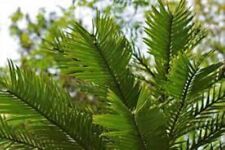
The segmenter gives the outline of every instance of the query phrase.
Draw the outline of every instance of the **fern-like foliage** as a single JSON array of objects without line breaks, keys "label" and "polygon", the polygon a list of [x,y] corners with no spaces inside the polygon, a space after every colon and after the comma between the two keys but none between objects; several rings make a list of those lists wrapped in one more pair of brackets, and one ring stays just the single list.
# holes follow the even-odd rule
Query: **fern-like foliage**
[{"label": "fern-like foliage", "polygon": [[[87,108],[80,108],[70,101],[70,97],[68,93],[51,79],[42,74],[33,73],[28,69],[20,69],[9,61],[9,75],[2,76],[0,82],[0,149],[59,149],[68,150],[72,149],[99,150],[103,149],[140,150],[178,150],[225,149],[223,137],[225,132],[224,112],[225,102],[225,85],[222,72],[223,63],[219,62],[209,64],[205,63],[210,52],[196,58],[193,50],[206,34],[195,22],[191,12],[186,8],[185,1],[181,0],[177,7],[173,11],[159,0],[159,6],[154,8],[147,14],[146,25],[146,36],[144,40],[149,49],[147,55],[134,53],[132,46],[113,19],[107,16],[98,15],[93,24],[93,30],[91,33],[76,21],[66,29],[62,29],[49,48],[51,53],[58,63],[63,73],[81,80],[80,88],[96,96],[102,103],[104,110],[94,112]],[[143,72],[150,75],[150,79],[146,78],[144,80],[133,74],[131,64],[142,65]],[[147,61],[151,54],[154,63]]]},{"label": "fern-like foliage", "polygon": [[69,95],[61,88],[51,80],[43,75],[37,76],[32,72],[18,69],[11,62],[9,63],[10,69],[10,77],[1,79],[1,84],[5,87],[1,90],[0,95],[1,128],[0,134],[1,148],[7,148],[14,149],[18,147],[25,147],[41,149],[101,149],[103,142],[99,136],[101,132],[100,128],[92,125],[92,119],[91,114],[74,107],[71,103]]},{"label": "fern-like foliage", "polygon": [[152,7],[152,9],[147,16],[147,21],[146,19],[147,26],[145,30],[148,36],[145,40],[145,42],[149,47],[149,53],[153,55],[155,60],[156,66],[156,70],[159,80],[163,80],[167,77],[164,75],[168,74],[173,56],[176,56],[180,52],[191,50],[197,45],[205,35],[204,31],[200,30],[199,26],[193,23],[193,17],[190,11],[185,8],[185,0],[181,0],[181,1],[173,13],[167,6],[166,8],[160,0],[159,3],[159,9]]},{"label": "fern-like foliage", "polygon": [[118,25],[109,17],[97,17],[95,24],[94,33],[90,33],[86,30],[79,24],[75,22],[70,29],[72,30],[68,33],[62,33],[61,37],[57,38],[55,43],[58,54],[59,61],[63,69],[69,74],[75,75],[79,79],[96,84],[106,94],[108,88],[114,91],[125,102],[128,107],[134,107],[139,93],[139,88],[138,83],[136,83],[133,76],[127,67],[132,55],[132,49],[127,40],[120,30]]}]

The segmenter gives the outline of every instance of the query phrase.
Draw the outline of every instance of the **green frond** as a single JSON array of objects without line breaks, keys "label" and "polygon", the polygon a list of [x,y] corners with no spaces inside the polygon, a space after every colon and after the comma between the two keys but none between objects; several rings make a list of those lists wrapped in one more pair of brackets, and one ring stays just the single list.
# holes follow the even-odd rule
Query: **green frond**
[{"label": "green frond", "polygon": [[171,66],[171,68],[168,76],[168,80],[163,86],[165,90],[169,95],[169,96],[173,96],[174,98],[181,99],[181,101],[185,101],[188,96],[190,92],[190,89],[191,87],[198,70],[195,66],[192,65],[189,59],[186,55],[187,54],[180,54],[172,61]]},{"label": "green frond", "polygon": [[136,123],[139,129],[145,143],[147,149],[157,150],[159,149],[164,150],[168,149],[169,145],[169,139],[167,135],[166,130],[167,120],[165,115],[162,110],[159,106],[155,105],[148,88],[144,86],[139,97],[137,106],[135,112],[135,119],[137,123]]},{"label": "green frond", "polygon": [[[55,34],[50,38],[55,40],[47,45],[55,59],[64,73],[77,79],[74,87],[78,87],[88,93],[95,95],[101,104],[101,108],[94,112],[84,103],[84,110],[73,103],[69,94],[58,84],[43,73],[34,73],[27,68],[19,69],[9,60],[9,74],[0,75],[0,149],[49,150],[71,150],[75,149],[94,150],[116,149],[121,150],[203,150],[224,149],[225,125],[225,87],[223,78],[224,64],[220,62],[211,64],[204,63],[212,52],[208,52],[201,56],[193,56],[192,50],[205,37],[205,32],[194,22],[193,15],[185,5],[185,0],[181,0],[178,6],[172,11],[159,0],[159,8],[153,7],[146,20],[147,26],[145,30],[147,35],[145,42],[148,46],[151,57],[146,56],[139,51],[135,54],[133,48],[113,19],[106,16],[97,16],[93,24],[93,31],[90,32],[77,22],[69,22],[69,26],[61,30],[54,28]],[[137,69],[137,76],[133,75],[132,69]],[[155,62],[150,66],[152,56]]]},{"label": "green frond", "polygon": [[157,75],[159,78],[164,80],[166,77],[166,75],[169,71],[170,65],[172,58],[178,54],[178,52],[184,52],[188,50],[192,50],[201,40],[206,34],[193,22],[193,17],[190,11],[186,8],[185,4],[185,0],[181,0],[174,12],[172,12],[166,7],[162,4],[161,0],[158,1],[160,5],[158,10],[155,6],[151,11],[148,15],[146,20],[147,26],[145,30],[147,34],[145,41],[149,48],[149,53],[153,55],[155,60],[156,65]]},{"label": "green frond", "polygon": [[141,137],[136,125],[133,114],[130,111],[122,102],[118,96],[116,95],[111,91],[110,90],[108,94],[109,106],[109,111],[112,113],[97,115],[95,115],[93,119],[95,123],[104,127],[109,130],[102,134],[113,139],[113,143],[112,144],[114,148],[125,149],[132,149],[136,150],[141,149],[146,149]]},{"label": "green frond", "polygon": [[211,65],[207,67],[203,68],[200,66],[196,66],[196,63],[186,56],[186,54],[179,54],[171,63],[171,67],[168,76],[168,80],[163,85],[164,90],[168,93],[167,95],[171,98],[170,102],[166,103],[168,106],[165,107],[169,110],[166,113],[169,119],[168,124],[168,132],[171,138],[175,138],[181,135],[177,133],[183,133],[188,127],[188,123],[191,119],[189,109],[189,105],[193,103],[199,96],[199,94],[203,92],[214,84],[217,76],[218,71],[222,64],[220,63]]},{"label": "green frond", "polygon": [[[24,133],[24,138],[29,138],[29,132],[33,133],[31,138],[35,141],[41,141],[45,144],[51,147],[46,149],[75,149],[73,148],[82,149],[104,149],[103,141],[99,136],[101,133],[101,129],[92,124],[92,119],[91,114],[80,110],[74,107],[70,100],[69,95],[65,91],[52,81],[47,78],[46,76],[42,75],[37,76],[33,73],[31,71],[21,70],[17,68],[10,62],[9,64],[10,68],[10,77],[2,79],[4,87],[0,94],[0,115],[7,115],[7,124],[11,127],[17,127],[22,126],[27,120],[29,124]],[[2,128],[2,135],[0,132],[0,137],[11,136],[11,131],[6,128]],[[45,149],[45,145],[40,145]]]},{"label": "green frond", "polygon": [[212,148],[216,150],[216,146],[218,148],[223,145],[221,145],[222,136],[224,136],[225,130],[224,117],[224,113],[220,114],[218,114],[214,116],[213,115],[210,119],[204,120],[205,121],[198,124],[196,124],[196,125],[192,132],[191,132],[187,135],[188,139],[188,142],[186,143],[182,143],[185,145],[186,149],[191,150],[199,149],[201,148],[208,149]]},{"label": "green frond", "polygon": [[199,66],[199,70],[193,82],[194,82],[193,86],[191,90],[191,95],[194,96],[200,92],[204,92],[202,91],[209,88],[213,85],[218,82],[219,82],[218,76],[221,68],[223,65],[222,61],[208,66],[207,67],[203,67]]},{"label": "green frond", "polygon": [[79,79],[96,84],[97,85],[107,92],[108,88],[114,91],[123,100],[125,104],[132,108],[136,105],[136,100],[138,96],[139,92],[139,87],[130,71],[129,72],[128,64],[130,61],[132,53],[131,47],[129,43],[125,37],[119,29],[119,27],[111,18],[98,16],[95,23],[94,33],[92,35],[87,31],[79,24],[75,22],[68,33],[62,33],[62,36],[57,39],[55,44],[57,51],[53,51],[57,53],[56,58],[61,66],[61,68],[69,74],[74,76]]},{"label": "green frond", "polygon": [[3,149],[39,149],[43,149],[44,147],[44,143],[40,141],[42,140],[34,141],[33,137],[31,133],[28,134],[27,131],[24,135],[24,131],[20,131],[25,129],[15,130],[17,129],[16,126],[12,127],[12,125],[8,125],[6,117],[0,116],[0,148]]},{"label": "green frond", "polygon": [[109,114],[95,115],[94,118],[94,123],[101,125],[107,129],[103,135],[112,138],[114,143],[112,144],[121,149],[132,149],[136,150],[141,149],[151,149],[156,150],[160,149],[165,150],[169,147],[169,139],[166,132],[166,124],[167,122],[165,117],[159,107],[153,105],[154,103],[151,98],[148,88],[144,86],[140,94],[137,105],[135,110],[131,111],[127,108],[115,94],[110,91],[108,95],[109,105]]},{"label": "green frond", "polygon": [[224,108],[225,106],[225,91],[223,82],[212,86],[208,91],[204,92],[200,100],[196,102],[191,105],[193,114],[196,119],[206,118],[210,118],[211,117],[215,114],[217,113],[225,110]]},{"label": "green frond", "polygon": [[187,54],[178,54],[178,56],[173,59],[171,63],[171,67],[169,73],[167,77],[168,79],[163,86],[163,87],[168,94],[173,97],[178,99],[183,97],[193,97],[202,92],[206,89],[213,85],[217,81],[217,77],[219,72],[219,70],[223,64],[221,62],[210,65],[206,67],[203,67],[196,63],[192,60],[185,55]]},{"label": "green frond", "polygon": [[144,54],[142,54],[140,49],[136,49],[138,50],[134,50],[133,55],[133,59],[130,64],[130,68],[131,68],[136,78],[142,81],[143,81],[151,86],[153,89],[157,83],[154,82],[155,74],[153,70],[154,70],[153,65],[148,65],[151,64],[152,59]]}]

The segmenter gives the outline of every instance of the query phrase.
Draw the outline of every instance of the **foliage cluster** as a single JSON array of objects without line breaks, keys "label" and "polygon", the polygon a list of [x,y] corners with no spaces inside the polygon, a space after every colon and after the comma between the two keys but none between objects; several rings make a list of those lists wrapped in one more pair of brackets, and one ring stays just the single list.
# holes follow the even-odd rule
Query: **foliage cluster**
[{"label": "foliage cluster", "polygon": [[[67,90],[44,73],[31,71],[28,67],[19,68],[9,61],[9,75],[1,74],[0,87],[0,149],[63,149],[67,150],[74,149],[96,150],[107,149],[162,150],[169,150],[224,149],[223,135],[225,131],[224,112],[225,101],[224,70],[223,62],[204,63],[214,51],[206,52],[200,56],[194,55],[194,49],[207,34],[194,20],[192,13],[186,8],[185,0],[181,0],[174,10],[170,9],[159,0],[159,5],[154,7],[147,13],[144,42],[148,48],[148,55],[153,58],[153,64],[149,65],[143,53],[135,53],[135,49],[121,30],[120,26],[111,18],[106,15],[97,14],[92,31],[88,31],[78,22],[72,20],[67,28],[57,28],[52,40],[47,42],[48,53],[55,61],[63,73],[79,80],[81,90],[96,96],[99,103],[96,110],[89,106],[81,107],[73,102]],[[142,68],[143,72],[137,76],[132,70],[132,65]]]}]

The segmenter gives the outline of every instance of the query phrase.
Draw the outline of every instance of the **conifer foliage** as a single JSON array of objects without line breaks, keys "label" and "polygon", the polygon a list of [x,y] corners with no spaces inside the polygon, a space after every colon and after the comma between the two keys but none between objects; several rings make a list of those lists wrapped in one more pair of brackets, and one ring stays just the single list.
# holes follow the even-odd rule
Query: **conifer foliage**
[{"label": "conifer foliage", "polygon": [[149,49],[147,57],[152,56],[154,63],[153,67],[141,60],[139,66],[143,65],[150,78],[145,80],[140,80],[131,69],[131,65],[137,59],[142,60],[134,51],[130,43],[113,19],[107,16],[98,15],[93,24],[93,33],[82,27],[79,23],[75,22],[66,29],[62,29],[49,48],[61,69],[64,73],[80,80],[82,84],[80,88],[85,91],[96,96],[101,103],[101,111],[93,111],[88,106],[84,108],[78,106],[71,101],[69,92],[64,90],[58,83],[41,73],[37,74],[26,68],[19,68],[9,61],[9,74],[1,76],[0,85],[0,148],[5,149],[72,150],[76,149],[95,150],[113,149],[128,150],[176,150],[225,149],[223,138],[225,131],[225,91],[223,75],[223,63],[219,62],[212,64],[206,63],[211,52],[207,52],[202,56],[196,57],[193,50],[206,35],[205,31],[198,25],[194,21],[192,13],[186,8],[185,0],[181,0],[177,7],[173,11],[159,0],[158,5],[154,7],[147,13],[145,30],[146,34],[144,41]]}]

